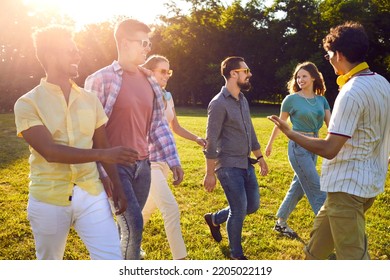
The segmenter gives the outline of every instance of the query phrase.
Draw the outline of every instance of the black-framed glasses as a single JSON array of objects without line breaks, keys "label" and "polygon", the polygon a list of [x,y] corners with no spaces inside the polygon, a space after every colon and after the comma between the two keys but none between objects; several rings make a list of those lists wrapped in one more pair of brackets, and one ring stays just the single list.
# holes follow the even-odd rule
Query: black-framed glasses
[{"label": "black-framed glasses", "polygon": [[152,44],[149,40],[143,40],[127,39],[128,41],[135,42],[139,42],[142,48],[146,48],[147,47],[151,48]]},{"label": "black-framed glasses", "polygon": [[171,69],[156,69],[153,71],[156,71],[163,75],[169,75],[170,78],[173,74],[173,70]]},{"label": "black-framed glasses", "polygon": [[334,52],[332,51],[328,51],[327,54],[324,55],[324,58],[329,61],[334,55]]},{"label": "black-framed glasses", "polygon": [[249,68],[239,68],[237,69],[233,69],[232,71],[240,72],[244,72],[245,74],[249,74],[251,72]]}]

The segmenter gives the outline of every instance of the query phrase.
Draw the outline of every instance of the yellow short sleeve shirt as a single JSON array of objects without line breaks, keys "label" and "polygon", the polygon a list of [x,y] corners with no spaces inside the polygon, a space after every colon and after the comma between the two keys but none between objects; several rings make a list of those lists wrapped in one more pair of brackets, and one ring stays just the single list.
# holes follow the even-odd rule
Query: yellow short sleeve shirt
[{"label": "yellow short sleeve shirt", "polygon": [[[17,135],[22,137],[22,132],[34,126],[43,125],[49,130],[55,142],[59,144],[85,149],[92,149],[94,131],[107,122],[107,117],[100,102],[95,94],[86,91],[78,87],[73,81],[69,100],[67,104],[59,86],[48,83],[43,78],[38,86],[18,99],[14,107]],[[69,205],[74,185],[76,184],[91,194],[96,195],[100,194],[103,189],[95,162],[76,164],[48,163],[37,151],[30,147],[31,154],[29,159],[30,167],[30,183],[29,187],[30,195],[43,202],[63,206]]]}]

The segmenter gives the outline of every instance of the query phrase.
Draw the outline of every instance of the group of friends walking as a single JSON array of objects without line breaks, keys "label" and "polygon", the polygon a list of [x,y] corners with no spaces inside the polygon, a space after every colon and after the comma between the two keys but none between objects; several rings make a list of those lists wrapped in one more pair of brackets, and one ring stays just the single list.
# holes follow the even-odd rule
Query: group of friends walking
[{"label": "group of friends walking", "polygon": [[[273,144],[280,131],[288,137],[288,159],[294,172],[292,182],[277,212],[274,230],[293,239],[299,235],[287,225],[287,220],[299,201],[306,195],[315,217],[309,243],[303,248],[307,259],[327,259],[334,251],[337,259],[369,259],[367,240],[365,233],[365,213],[372,205],[376,196],[384,191],[390,151],[390,85],[385,78],[369,69],[365,59],[369,46],[367,36],[362,25],[356,22],[348,22],[330,29],[329,34],[322,40],[326,58],[334,69],[340,89],[332,111],[324,95],[326,90],[324,79],[314,63],[307,61],[297,65],[287,86],[289,93],[282,102],[279,116],[267,117],[275,124],[263,154],[251,119],[249,104],[243,93],[251,89],[251,71],[245,59],[239,56],[230,56],[221,61],[221,74],[226,83],[208,104],[206,134],[204,138],[189,131],[180,125],[175,110],[172,94],[165,89],[173,72],[168,59],[161,55],[151,55],[150,28],[140,21],[125,18],[116,25],[114,35],[118,52],[117,60],[87,77],[83,89],[72,81],[78,74],[78,67],[81,57],[70,30],[62,26],[52,26],[40,29],[33,34],[36,55],[47,75],[35,88],[18,99],[14,108],[18,136],[23,137],[30,146],[30,180],[27,212],[35,242],[37,259],[62,259],[69,230],[73,226],[84,243],[92,259],[118,259],[139,260],[146,254],[141,248],[143,229],[156,209],[160,209],[173,259],[189,259],[182,233],[179,206],[169,186],[168,175],[172,171],[173,185],[181,184],[184,175],[173,134],[198,144],[206,159],[206,172],[203,181],[206,192],[212,192],[219,181],[227,200],[225,208],[204,215],[205,226],[209,228],[212,237],[217,243],[222,240],[221,225],[226,223],[231,260],[247,260],[242,244],[242,233],[245,217],[260,208],[260,192],[255,170],[258,164],[260,176],[266,176],[269,172],[265,157],[272,156]],[[325,122],[328,132],[325,139],[318,138],[318,132]],[[321,175],[316,171],[317,155],[324,158]]]}]

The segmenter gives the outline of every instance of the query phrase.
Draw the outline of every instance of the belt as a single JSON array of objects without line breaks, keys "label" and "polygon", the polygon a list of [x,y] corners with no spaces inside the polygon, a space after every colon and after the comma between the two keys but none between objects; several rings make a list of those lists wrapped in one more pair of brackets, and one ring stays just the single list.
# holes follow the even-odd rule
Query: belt
[{"label": "belt", "polygon": [[316,135],[316,133],[314,132],[308,132],[298,131],[294,130],[297,132],[303,134]]}]

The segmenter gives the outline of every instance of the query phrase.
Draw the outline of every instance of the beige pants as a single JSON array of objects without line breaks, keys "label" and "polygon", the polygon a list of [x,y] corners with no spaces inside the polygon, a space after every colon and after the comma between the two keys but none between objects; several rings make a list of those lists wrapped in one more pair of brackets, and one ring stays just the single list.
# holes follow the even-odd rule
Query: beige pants
[{"label": "beige pants", "polygon": [[168,184],[167,179],[169,168],[167,164],[162,162],[151,162],[151,184],[148,198],[142,212],[145,225],[157,208],[160,210],[164,221],[164,226],[168,241],[172,254],[173,259],[181,259],[186,257],[187,255],[186,247],[182,235],[180,220],[180,213],[178,205],[174,196]]},{"label": "beige pants", "polygon": [[315,218],[310,240],[308,244],[304,249],[306,255],[306,259],[327,259],[335,248],[336,253],[336,258],[341,260],[370,259],[367,249],[367,240],[365,234],[365,213],[373,204],[375,198],[364,198],[341,192],[335,192],[333,193],[328,193],[325,203]]}]

